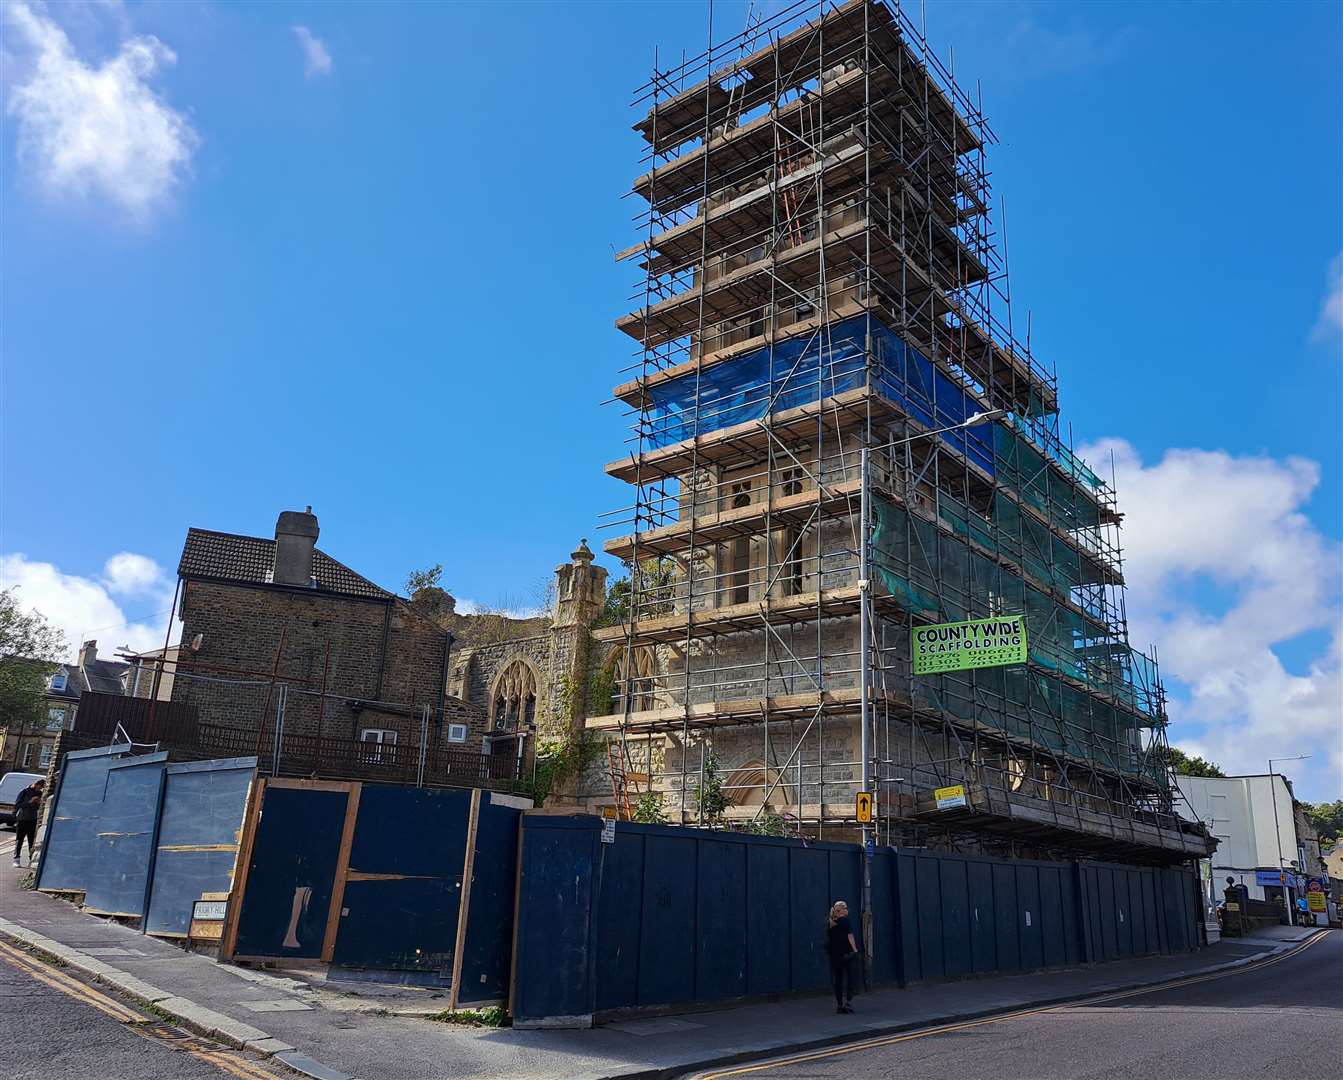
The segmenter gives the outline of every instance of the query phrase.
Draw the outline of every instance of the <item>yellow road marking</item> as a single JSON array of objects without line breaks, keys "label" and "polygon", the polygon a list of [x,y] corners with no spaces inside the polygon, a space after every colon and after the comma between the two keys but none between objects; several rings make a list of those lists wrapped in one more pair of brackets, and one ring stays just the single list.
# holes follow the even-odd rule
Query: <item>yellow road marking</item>
[{"label": "yellow road marking", "polygon": [[[170,1025],[155,1028],[151,1019],[111,998],[60,970],[0,940],[0,955],[18,969],[42,983],[90,1006],[119,1021],[143,1037],[170,1045],[179,1039],[188,1040],[198,1038]],[[217,1050],[188,1045],[173,1047],[243,1080],[276,1080],[276,1074],[263,1070],[236,1052],[222,1047]]]},{"label": "yellow road marking", "polygon": [[1275,957],[1230,970],[1190,977],[1153,986],[1104,995],[1064,1004],[1016,1011],[961,1023],[938,1026],[898,1035],[878,1038],[722,1071],[696,1074],[696,1080],[715,1080],[794,1065],[897,1044],[902,1042],[949,1033],[1025,1017],[1081,1008],[1182,987],[1261,969],[1298,955],[1330,934],[1327,930],[1308,939],[1294,948]]},{"label": "yellow road marking", "polygon": [[96,1008],[123,1023],[141,1022],[144,1018],[138,1013],[59,970],[48,965],[5,943],[0,942],[0,955],[4,956],[16,967],[47,985]]}]

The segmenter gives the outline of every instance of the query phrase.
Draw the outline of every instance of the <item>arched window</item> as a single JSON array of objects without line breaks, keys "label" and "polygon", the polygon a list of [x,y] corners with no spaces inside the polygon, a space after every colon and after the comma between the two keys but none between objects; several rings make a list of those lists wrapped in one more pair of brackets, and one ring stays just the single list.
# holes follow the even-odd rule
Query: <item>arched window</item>
[{"label": "arched window", "polygon": [[628,651],[623,646],[617,648],[612,655],[609,669],[613,674],[611,712],[615,714],[623,714],[627,703],[631,712],[650,710],[657,707],[656,695],[658,680],[657,661],[654,649],[649,646],[637,646]]},{"label": "arched window", "polygon": [[491,729],[497,732],[513,731],[532,724],[535,720],[537,695],[537,686],[535,672],[531,666],[519,658],[511,661],[503,668],[495,681],[491,701]]}]

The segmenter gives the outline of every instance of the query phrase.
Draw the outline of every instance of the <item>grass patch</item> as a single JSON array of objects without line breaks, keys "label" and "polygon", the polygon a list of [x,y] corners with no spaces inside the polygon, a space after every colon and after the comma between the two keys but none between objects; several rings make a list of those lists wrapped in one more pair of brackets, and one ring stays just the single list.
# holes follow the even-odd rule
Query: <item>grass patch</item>
[{"label": "grass patch", "polygon": [[18,880],[18,888],[30,891],[36,889],[36,871],[31,869]]},{"label": "grass patch", "polygon": [[425,1019],[442,1023],[499,1028],[509,1025],[510,1021],[506,1009],[502,1006],[492,1006],[480,1009],[443,1010],[439,1012],[427,1015]]}]

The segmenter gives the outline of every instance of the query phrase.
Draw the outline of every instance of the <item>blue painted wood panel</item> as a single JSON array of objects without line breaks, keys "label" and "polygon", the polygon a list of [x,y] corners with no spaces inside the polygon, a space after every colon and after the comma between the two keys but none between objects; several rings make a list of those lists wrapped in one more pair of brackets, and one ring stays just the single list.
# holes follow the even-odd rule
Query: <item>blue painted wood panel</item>
[{"label": "blue painted wood panel", "polygon": [[697,875],[696,838],[686,830],[679,830],[680,835],[653,834],[645,837],[645,848],[638,992],[638,1004],[647,1005],[696,1000],[695,979],[697,928]]},{"label": "blue painted wood panel", "polygon": [[165,773],[162,803],[145,929],[148,934],[187,935],[193,903],[205,893],[224,893],[230,891],[249,787],[255,781],[255,757],[168,765]]},{"label": "blue painted wood panel", "polygon": [[519,824],[522,810],[492,792],[482,792],[476,838],[471,895],[467,921],[458,1001],[464,1003],[507,999],[510,974]]},{"label": "blue painted wood panel", "polygon": [[92,873],[86,888],[85,907],[95,913],[135,917],[143,915],[154,845],[154,833],[167,754],[160,753],[121,759],[108,768],[104,799],[94,837],[94,855]]},{"label": "blue painted wood panel", "polygon": [[106,790],[108,769],[131,749],[128,744],[69,752],[62,763],[55,805],[51,808],[37,876],[38,889],[84,891],[92,879],[98,829]]},{"label": "blue painted wood panel", "polygon": [[322,949],[349,795],[343,791],[266,786],[238,922],[236,956],[319,958]]},{"label": "blue painted wood panel", "polygon": [[790,925],[789,848],[781,845],[742,844],[746,857],[746,882],[748,893],[744,915],[746,922],[748,950],[748,993],[755,995],[787,992],[791,985],[790,950],[781,946],[785,929]]}]

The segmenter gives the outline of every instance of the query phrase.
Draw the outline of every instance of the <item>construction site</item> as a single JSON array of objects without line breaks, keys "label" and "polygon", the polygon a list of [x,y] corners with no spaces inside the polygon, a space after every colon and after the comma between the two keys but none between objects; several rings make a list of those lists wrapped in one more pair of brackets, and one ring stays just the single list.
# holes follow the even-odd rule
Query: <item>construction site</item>
[{"label": "construction site", "polygon": [[[1169,865],[1205,852],[1206,840],[1175,814],[1158,663],[1129,645],[1116,492],[1062,437],[1056,376],[1033,357],[1020,319],[1014,324],[1001,213],[990,188],[987,152],[996,139],[979,102],[932,51],[913,12],[881,0],[803,1],[711,43],[703,54],[656,67],[635,101],[644,155],[634,187],[637,241],[616,256],[640,274],[632,310],[616,323],[637,345],[614,393],[631,417],[629,443],[605,471],[630,486],[628,506],[607,516],[606,552],[630,567],[629,599],[620,623],[595,630],[596,663],[609,672],[610,709],[589,707],[586,728],[612,741],[609,794],[624,814],[651,792],[671,823],[708,824],[702,792],[717,774],[728,806],[714,820],[824,839],[858,839],[855,798],[867,786],[875,806],[868,838],[879,844],[1043,858],[1094,856]],[[922,626],[1023,615],[1029,652],[1026,663],[929,674],[914,673],[910,633]],[[962,785],[963,805],[938,809],[935,791]]]}]

